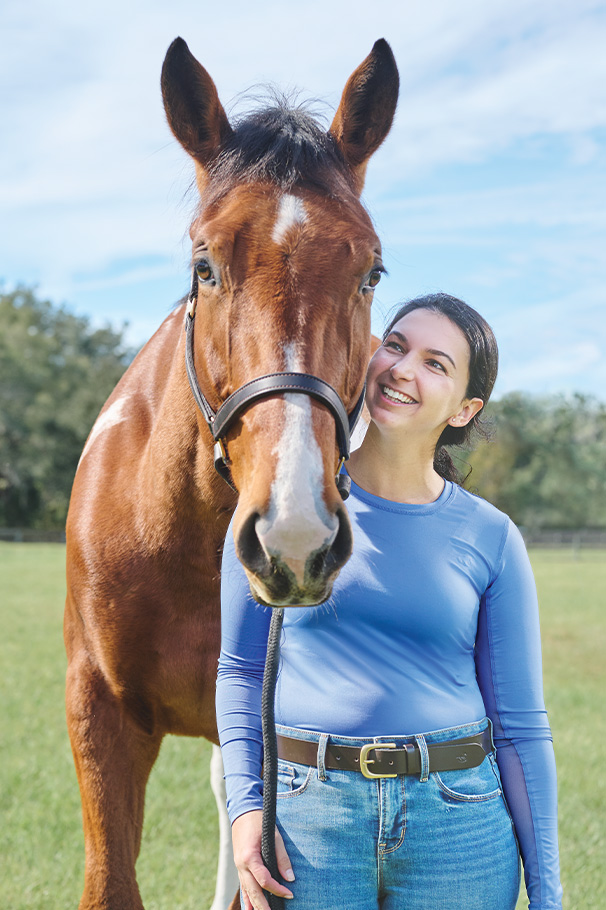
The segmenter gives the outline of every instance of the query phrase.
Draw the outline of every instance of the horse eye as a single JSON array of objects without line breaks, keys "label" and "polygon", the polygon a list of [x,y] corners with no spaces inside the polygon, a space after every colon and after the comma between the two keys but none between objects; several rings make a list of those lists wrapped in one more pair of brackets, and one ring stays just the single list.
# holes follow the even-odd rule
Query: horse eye
[{"label": "horse eye", "polygon": [[198,279],[203,282],[206,282],[212,279],[213,275],[213,272],[209,262],[205,259],[201,259],[195,264],[195,268]]},{"label": "horse eye", "polygon": [[378,284],[381,279],[381,270],[375,268],[370,274],[368,279],[367,286],[374,289]]}]

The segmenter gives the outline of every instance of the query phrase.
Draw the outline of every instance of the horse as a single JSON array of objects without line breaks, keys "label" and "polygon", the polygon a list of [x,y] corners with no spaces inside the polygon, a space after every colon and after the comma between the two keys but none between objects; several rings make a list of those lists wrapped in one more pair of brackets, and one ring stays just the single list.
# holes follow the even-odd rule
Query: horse
[{"label": "horse", "polygon": [[[81,795],[85,848],[85,880],[79,910],[143,910],[134,868],[141,842],[146,784],[165,734],[201,737],[217,744],[214,695],[220,636],[220,560],[223,541],[234,509],[233,534],[255,598],[264,605],[322,603],[351,551],[351,531],[337,486],[338,462],[335,423],[361,400],[370,346],[370,303],[382,270],[380,241],[360,200],[367,163],[391,128],[398,94],[398,72],[390,47],[382,38],[348,80],[328,132],[303,109],[279,102],[230,124],[213,81],[180,37],[169,46],[162,69],[161,87],[168,125],[194,163],[200,199],[190,231],[192,242],[192,291],[168,316],[134,360],[104,406],[86,442],[75,477],[67,522],[67,591],[64,632],[68,660],[66,694],[68,728]],[[233,411],[214,445],[213,416],[241,387],[259,393]],[[225,910],[234,892],[220,889],[213,910]],[[283,385],[259,391],[257,379],[270,375]],[[213,752],[214,784],[220,788],[220,759]],[[302,373],[310,377],[310,391],[296,387]],[[221,828],[224,849],[229,832],[225,822]]]}]

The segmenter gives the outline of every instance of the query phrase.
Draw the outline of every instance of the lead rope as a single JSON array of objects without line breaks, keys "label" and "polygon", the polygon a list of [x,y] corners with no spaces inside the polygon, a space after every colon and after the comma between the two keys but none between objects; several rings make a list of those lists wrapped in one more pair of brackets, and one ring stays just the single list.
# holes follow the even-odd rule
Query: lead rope
[{"label": "lead rope", "polygon": [[[276,856],[275,843],[277,776],[278,755],[275,722],[275,693],[280,651],[280,641],[284,608],[273,608],[271,617],[262,690],[261,707],[263,742],[263,788],[262,853],[263,861],[275,880],[280,881]],[[283,910],[283,898],[267,892],[267,897],[271,910]]]}]

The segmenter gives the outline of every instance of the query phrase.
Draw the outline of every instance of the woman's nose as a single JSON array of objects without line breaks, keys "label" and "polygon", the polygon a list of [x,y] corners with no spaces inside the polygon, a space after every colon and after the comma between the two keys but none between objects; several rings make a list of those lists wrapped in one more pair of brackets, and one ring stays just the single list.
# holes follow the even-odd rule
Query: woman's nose
[{"label": "woman's nose", "polygon": [[414,376],[414,364],[410,352],[397,359],[390,369],[390,371],[394,379],[411,380]]}]

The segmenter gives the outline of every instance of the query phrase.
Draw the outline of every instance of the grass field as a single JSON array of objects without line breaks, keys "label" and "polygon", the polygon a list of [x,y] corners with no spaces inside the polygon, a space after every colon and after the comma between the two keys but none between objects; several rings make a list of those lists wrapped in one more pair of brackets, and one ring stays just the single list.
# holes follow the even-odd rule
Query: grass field
[{"label": "grass field", "polygon": [[[65,663],[61,628],[64,591],[63,546],[50,544],[0,544],[0,614],[2,633],[0,644],[2,724],[0,731],[0,907],[7,910],[66,910],[77,907],[83,880],[83,853],[79,799],[64,719],[63,698]],[[604,770],[606,758],[606,712],[602,709],[606,682],[606,624],[604,598],[606,587],[606,552],[533,551],[531,555],[541,599],[546,696],[558,759],[560,802],[560,830],[565,907],[574,910],[606,907],[606,788]],[[146,910],[206,910],[212,898],[217,836],[214,805],[208,784],[209,745],[200,741],[168,737],[149,784],[143,845],[137,873]],[[521,895],[519,908],[528,906]]]}]

